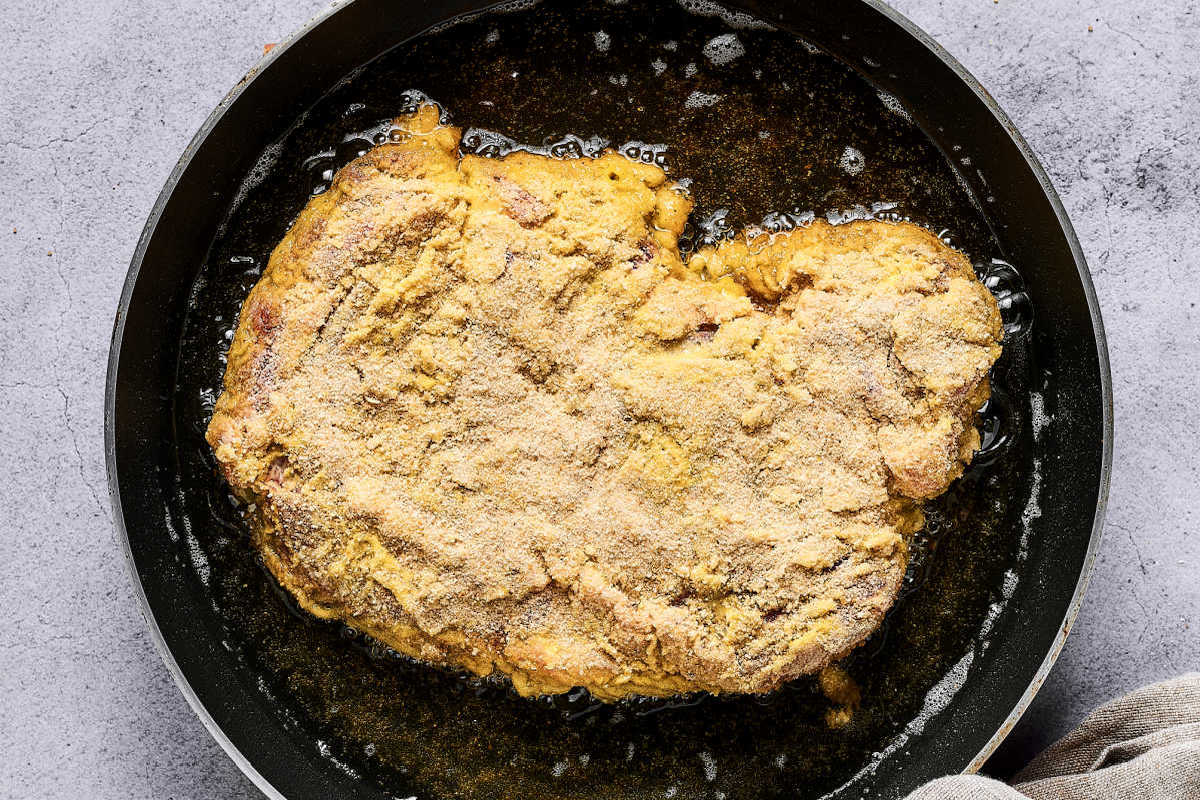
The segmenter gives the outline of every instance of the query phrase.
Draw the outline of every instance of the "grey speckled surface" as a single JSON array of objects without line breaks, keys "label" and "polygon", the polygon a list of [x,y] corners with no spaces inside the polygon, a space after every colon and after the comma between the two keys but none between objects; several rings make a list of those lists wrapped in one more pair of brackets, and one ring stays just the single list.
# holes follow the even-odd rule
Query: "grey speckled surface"
[{"label": "grey speckled surface", "polygon": [[[144,220],[178,154],[213,106],[256,59],[263,43],[283,38],[323,5],[319,0],[291,3],[142,0],[54,3],[41,0],[6,11],[0,41],[6,67],[0,74],[0,172],[6,184],[0,203],[0,417],[0,453],[8,479],[0,483],[4,522],[0,546],[0,604],[11,617],[0,636],[0,797],[235,798],[257,795],[193,716],[150,643],[114,538],[106,494],[101,436],[105,358],[118,292]],[[1052,675],[996,764],[1002,767],[1061,733],[1097,702],[1136,685],[1200,666],[1200,536],[1196,503],[1200,464],[1196,435],[1200,411],[1200,105],[1200,3],[1189,1],[897,0],[896,6],[937,38],[988,86],[1039,154],[1062,195],[1090,261],[1108,328],[1115,379],[1117,438],[1108,528],[1084,610]]]}]

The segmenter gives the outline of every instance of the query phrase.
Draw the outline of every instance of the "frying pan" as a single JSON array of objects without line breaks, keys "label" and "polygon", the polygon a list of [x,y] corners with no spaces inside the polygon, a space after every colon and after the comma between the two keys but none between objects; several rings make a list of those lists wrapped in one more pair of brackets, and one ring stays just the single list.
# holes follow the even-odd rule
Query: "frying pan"
[{"label": "frying pan", "polygon": [[[1110,377],[1100,315],[1081,250],[1048,179],[1011,123],[974,79],[927,36],[880,2],[744,2],[728,6],[591,0],[493,7],[469,0],[355,0],[328,10],[262,60],[216,108],[177,164],[146,225],[121,296],[109,362],[105,430],[111,497],[143,608],[165,662],[193,709],[242,770],[270,797],[647,797],[900,796],[931,777],[978,768],[1015,723],[1043,681],[1076,615],[1097,546],[1107,493],[1112,437]],[[293,607],[256,562],[239,511],[218,480],[202,434],[223,369],[224,347],[240,304],[271,250],[309,196],[325,188],[332,171],[387,135],[387,120],[422,98],[429,93],[467,131],[463,148],[498,156],[519,142],[578,151],[599,137],[632,157],[660,160],[676,178],[690,178],[697,208],[687,241],[693,245],[755,220],[780,229],[804,222],[806,216],[908,218],[931,227],[969,254],[1000,302],[1006,325],[1005,353],[993,373],[994,397],[981,412],[985,448],[951,492],[931,505],[901,596],[883,627],[844,663],[864,697],[849,726],[827,727],[828,703],[812,680],[799,680],[766,697],[700,695],[604,705],[580,690],[558,698],[523,700],[504,685],[415,665],[344,627],[315,621]]]}]

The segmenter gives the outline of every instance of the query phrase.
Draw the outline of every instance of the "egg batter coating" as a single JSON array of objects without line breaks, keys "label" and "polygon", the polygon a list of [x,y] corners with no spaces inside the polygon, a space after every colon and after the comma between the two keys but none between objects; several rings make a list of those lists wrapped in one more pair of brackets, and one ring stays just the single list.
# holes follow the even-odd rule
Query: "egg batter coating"
[{"label": "egg batter coating", "polygon": [[787,234],[740,237],[682,259],[677,243],[692,203],[660,169],[612,154],[566,161],[518,151],[499,160],[457,155],[460,130],[439,124],[436,108],[397,119],[401,141],[375,148],[341,170],[328,191],[312,199],[279,245],[243,308],[208,437],[224,475],[239,495],[255,504],[254,536],[270,570],[303,607],[319,617],[338,619],[419,660],[484,674],[505,673],[521,694],[557,693],[582,685],[602,699],[686,692],[766,692],[843,657],[876,629],[896,595],[907,564],[909,539],[922,525],[921,502],[946,490],[979,447],[973,413],[988,396],[988,371],[1002,350],[999,310],[964,256],[916,225],[865,221],[833,226],[821,220]]}]

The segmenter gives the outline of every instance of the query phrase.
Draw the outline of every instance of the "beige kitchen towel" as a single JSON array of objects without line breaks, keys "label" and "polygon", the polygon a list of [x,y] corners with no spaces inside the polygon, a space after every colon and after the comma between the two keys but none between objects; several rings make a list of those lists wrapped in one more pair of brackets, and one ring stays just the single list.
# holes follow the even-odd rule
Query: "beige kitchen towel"
[{"label": "beige kitchen towel", "polygon": [[1141,688],[1094,711],[1079,727],[1039,755],[1015,777],[1012,786],[978,775],[951,776],[933,781],[909,795],[908,800],[1116,800],[1200,800],[1200,673],[1191,673],[1175,679]]}]

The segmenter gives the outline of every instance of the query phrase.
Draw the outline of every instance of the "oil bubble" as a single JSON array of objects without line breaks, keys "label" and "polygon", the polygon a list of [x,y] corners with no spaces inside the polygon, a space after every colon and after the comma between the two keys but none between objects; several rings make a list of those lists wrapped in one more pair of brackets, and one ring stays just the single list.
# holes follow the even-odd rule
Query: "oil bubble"
[{"label": "oil bubble", "polygon": [[356,136],[343,141],[337,150],[336,156],[336,160],[339,166],[343,166],[353,160],[366,154],[373,146],[371,141],[367,139]]},{"label": "oil bubble", "polygon": [[333,180],[335,173],[335,165],[334,154],[326,152],[307,159],[302,165],[301,170],[306,176],[311,196],[316,196],[328,190]]},{"label": "oil bubble", "polygon": [[888,111],[895,115],[900,117],[906,121],[912,122],[912,118],[910,113],[897,96],[889,92],[882,90],[878,90],[877,95],[881,102]]},{"label": "oil bubble", "polygon": [[999,306],[1004,328],[1006,342],[1028,334],[1033,325],[1033,303],[1026,289],[1023,278],[1013,265],[1000,259],[992,259],[987,265],[975,267],[982,282],[995,297]]},{"label": "oil bubble", "polygon": [[634,140],[624,144],[617,150],[623,155],[630,160],[659,166],[665,170],[668,166],[667,149],[666,144],[652,144]]},{"label": "oil bubble", "polygon": [[981,443],[973,461],[976,466],[985,466],[994,461],[1007,450],[1014,440],[1017,424],[1014,407],[1008,395],[997,386],[993,386],[991,395],[978,412]]},{"label": "oil bubble", "polygon": [[772,211],[767,213],[764,217],[761,224],[762,228],[770,234],[785,233],[810,224],[815,220],[815,212],[803,210],[797,208],[789,212]]},{"label": "oil bubble", "polygon": [[862,152],[853,147],[847,146],[840,157],[838,163],[840,168],[849,175],[855,176],[861,174],[865,166],[865,158]]},{"label": "oil bubble", "polygon": [[714,245],[721,241],[734,238],[735,233],[732,225],[728,219],[729,209],[725,208],[719,208],[707,216],[700,219],[697,223],[698,233],[697,242],[701,245]]},{"label": "oil bubble", "polygon": [[744,12],[729,10],[710,0],[678,0],[679,5],[687,11],[697,16],[714,17],[718,18],[733,28],[745,30],[776,30],[775,26]]},{"label": "oil bubble", "polygon": [[685,101],[685,108],[692,109],[697,109],[712,106],[719,102],[723,97],[718,94],[693,91],[689,95]]},{"label": "oil bubble", "polygon": [[895,207],[894,203],[882,201],[873,203],[870,207],[859,204],[854,204],[847,208],[834,208],[826,212],[825,217],[831,224],[840,224],[860,220],[871,220],[880,219],[882,214],[892,211]]},{"label": "oil bubble", "polygon": [[703,46],[702,51],[706,58],[715,65],[722,66],[731,63],[745,54],[745,47],[735,34],[729,33],[714,37]]},{"label": "oil bubble", "polygon": [[474,155],[486,158],[498,158],[520,149],[520,145],[509,137],[494,131],[469,127],[462,135],[459,149],[463,155]]}]

